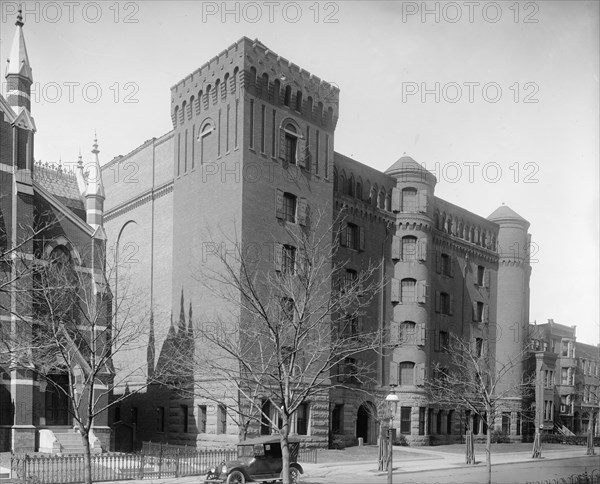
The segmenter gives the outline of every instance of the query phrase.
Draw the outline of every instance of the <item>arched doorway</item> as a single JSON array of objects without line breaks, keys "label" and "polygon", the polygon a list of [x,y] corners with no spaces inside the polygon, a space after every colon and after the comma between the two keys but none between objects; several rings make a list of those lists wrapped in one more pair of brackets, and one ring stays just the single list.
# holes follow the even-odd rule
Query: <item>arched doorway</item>
[{"label": "arched doorway", "polygon": [[374,444],[376,441],[376,431],[374,423],[374,405],[370,402],[363,403],[358,409],[356,424],[356,437],[361,438],[362,437],[365,444]]}]

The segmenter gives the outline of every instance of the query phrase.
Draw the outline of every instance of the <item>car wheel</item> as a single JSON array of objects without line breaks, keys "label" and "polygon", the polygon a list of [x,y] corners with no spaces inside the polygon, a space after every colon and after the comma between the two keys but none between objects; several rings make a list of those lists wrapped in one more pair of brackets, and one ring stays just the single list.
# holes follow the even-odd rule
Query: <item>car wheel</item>
[{"label": "car wheel", "polygon": [[290,471],[290,484],[296,484],[299,482],[300,474],[299,470],[295,468],[291,468]]},{"label": "car wheel", "polygon": [[228,475],[226,483],[229,484],[245,484],[246,480],[245,481],[245,477],[242,472],[238,471],[233,471]]}]

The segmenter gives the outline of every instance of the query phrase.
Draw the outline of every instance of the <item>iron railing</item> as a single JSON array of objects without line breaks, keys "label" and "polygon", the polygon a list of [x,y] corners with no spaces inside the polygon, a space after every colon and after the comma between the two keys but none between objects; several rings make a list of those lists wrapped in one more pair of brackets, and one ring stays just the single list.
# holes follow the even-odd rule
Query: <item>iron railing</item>
[{"label": "iron railing", "polygon": [[[92,454],[91,459],[92,481],[97,482],[142,479],[176,478],[186,476],[205,475],[211,467],[218,465],[223,461],[232,460],[237,457],[237,449],[202,450],[158,443],[144,443],[143,452],[134,454],[116,453]],[[85,461],[83,455],[24,455],[12,454],[11,459],[11,474],[14,481],[30,484],[77,484],[85,481]],[[317,463],[317,449],[299,449],[298,461],[304,463]]]},{"label": "iron railing", "polygon": [[527,484],[600,484],[600,469],[594,469],[590,473],[586,472],[579,474],[575,474],[565,478],[559,478],[551,480],[537,481],[528,481]]}]

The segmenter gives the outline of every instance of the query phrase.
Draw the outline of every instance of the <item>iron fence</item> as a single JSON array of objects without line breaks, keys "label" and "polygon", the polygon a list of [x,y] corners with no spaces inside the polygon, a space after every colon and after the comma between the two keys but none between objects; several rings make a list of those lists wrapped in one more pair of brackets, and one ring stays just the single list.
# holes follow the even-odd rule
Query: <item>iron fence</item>
[{"label": "iron fence", "polygon": [[[204,450],[200,451],[189,447],[155,443],[144,443],[142,452],[133,454],[117,453],[96,454],[91,456],[92,481],[97,482],[142,479],[176,478],[186,476],[205,475],[211,467],[218,465],[223,461],[232,460],[237,457],[237,451],[232,449]],[[85,482],[85,461],[83,455],[22,455],[12,454],[11,459],[11,473],[14,481],[30,484],[73,484]],[[300,449],[298,461],[304,463],[317,463],[317,449]]]},{"label": "iron fence", "polygon": [[581,474],[574,474],[569,477],[565,478],[560,478],[551,480],[537,481],[528,481],[527,484],[600,484],[600,469],[595,469],[589,473],[585,472]]}]

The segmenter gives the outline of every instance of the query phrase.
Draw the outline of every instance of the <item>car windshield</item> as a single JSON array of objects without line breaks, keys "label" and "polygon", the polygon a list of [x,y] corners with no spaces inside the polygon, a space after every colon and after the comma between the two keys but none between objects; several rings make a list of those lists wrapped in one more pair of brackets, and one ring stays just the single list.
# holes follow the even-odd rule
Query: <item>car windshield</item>
[{"label": "car windshield", "polygon": [[253,445],[241,445],[243,446],[238,446],[238,456],[239,458],[246,457],[252,457],[254,456],[254,452]]}]

